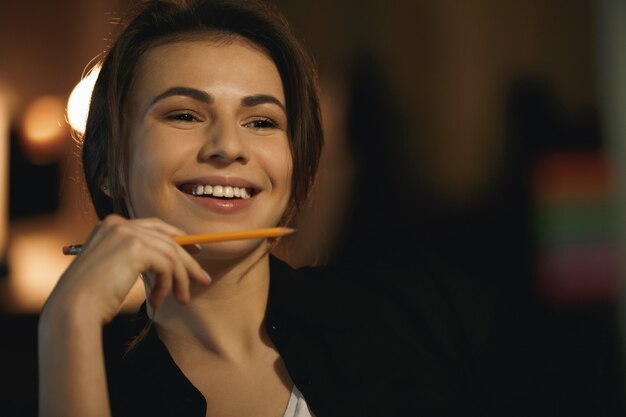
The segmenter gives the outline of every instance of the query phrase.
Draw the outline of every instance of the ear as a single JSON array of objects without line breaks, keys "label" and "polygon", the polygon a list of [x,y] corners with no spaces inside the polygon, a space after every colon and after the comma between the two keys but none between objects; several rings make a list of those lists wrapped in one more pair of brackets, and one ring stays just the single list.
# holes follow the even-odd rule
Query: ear
[{"label": "ear", "polygon": [[[108,177],[104,177],[99,187],[102,192],[107,196],[112,199],[112,194],[108,184],[109,184],[109,180]],[[126,197],[126,192],[124,187],[123,186],[121,190],[122,194],[121,197]]]}]

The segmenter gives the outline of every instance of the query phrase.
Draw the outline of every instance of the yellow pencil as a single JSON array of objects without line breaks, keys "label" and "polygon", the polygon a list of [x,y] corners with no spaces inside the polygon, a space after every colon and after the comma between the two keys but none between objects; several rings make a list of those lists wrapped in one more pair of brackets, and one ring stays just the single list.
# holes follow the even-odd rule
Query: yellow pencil
[{"label": "yellow pencil", "polygon": [[[173,237],[174,241],[181,245],[186,245],[210,243],[227,241],[279,237],[293,233],[296,229],[281,227],[274,227],[270,228],[266,228],[226,232],[180,236]],[[77,255],[81,253],[83,248],[82,244],[63,246],[63,254],[68,255]]]}]

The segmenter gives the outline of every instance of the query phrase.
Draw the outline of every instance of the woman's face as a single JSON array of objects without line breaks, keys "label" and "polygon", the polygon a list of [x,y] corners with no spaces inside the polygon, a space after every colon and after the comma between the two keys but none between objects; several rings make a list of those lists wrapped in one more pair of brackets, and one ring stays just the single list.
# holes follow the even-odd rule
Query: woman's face
[{"label": "woman's face", "polygon": [[[284,93],[280,76],[273,62],[261,51],[239,37],[228,41],[198,40],[177,42],[151,48],[140,60],[134,82],[129,93],[127,135],[129,150],[128,203],[133,217],[158,217],[192,234],[277,226],[290,199],[292,160],[288,140]],[[253,249],[258,243],[242,241],[211,245],[209,252],[221,258]]]}]

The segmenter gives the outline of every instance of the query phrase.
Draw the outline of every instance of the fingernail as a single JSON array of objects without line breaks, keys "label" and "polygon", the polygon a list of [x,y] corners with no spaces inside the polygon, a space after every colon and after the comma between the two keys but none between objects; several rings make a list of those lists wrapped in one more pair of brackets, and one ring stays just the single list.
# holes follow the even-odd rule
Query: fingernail
[{"label": "fingernail", "polygon": [[203,270],[204,278],[205,276],[205,281],[208,283],[210,283],[212,280],[210,276],[207,271]]}]

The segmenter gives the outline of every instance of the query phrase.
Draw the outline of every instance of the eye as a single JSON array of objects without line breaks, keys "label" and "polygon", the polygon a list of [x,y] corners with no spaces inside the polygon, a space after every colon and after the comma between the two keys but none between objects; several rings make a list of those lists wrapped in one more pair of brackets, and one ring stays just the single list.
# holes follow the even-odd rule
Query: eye
[{"label": "eye", "polygon": [[178,113],[173,113],[165,116],[165,119],[174,121],[189,122],[193,122],[200,121],[198,117],[192,113],[190,112],[180,112]]},{"label": "eye", "polygon": [[245,124],[245,126],[250,127],[256,129],[271,129],[278,128],[278,124],[272,120],[268,118],[259,118]]}]

